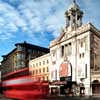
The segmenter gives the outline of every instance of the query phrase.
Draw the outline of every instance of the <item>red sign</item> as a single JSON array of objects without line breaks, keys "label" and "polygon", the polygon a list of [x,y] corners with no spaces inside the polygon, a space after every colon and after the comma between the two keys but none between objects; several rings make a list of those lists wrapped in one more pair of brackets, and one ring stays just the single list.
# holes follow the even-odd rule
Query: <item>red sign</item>
[{"label": "red sign", "polygon": [[65,62],[61,64],[60,67],[60,77],[66,77],[71,75],[71,71],[70,64],[67,62]]}]

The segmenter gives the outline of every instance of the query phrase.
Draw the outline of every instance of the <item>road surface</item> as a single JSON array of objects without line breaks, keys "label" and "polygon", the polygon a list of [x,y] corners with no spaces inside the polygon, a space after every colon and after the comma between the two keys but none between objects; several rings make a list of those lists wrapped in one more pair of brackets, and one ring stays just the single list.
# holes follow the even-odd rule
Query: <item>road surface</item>
[{"label": "road surface", "polygon": [[[100,100],[100,97],[67,97],[61,96],[63,97],[58,97],[54,96],[56,97],[50,97],[43,99],[38,99],[41,100]],[[4,96],[0,94],[0,100],[15,100],[13,99],[5,98]],[[34,100],[34,99],[33,98],[33,100]],[[37,100],[37,99],[36,98],[36,100]]]}]

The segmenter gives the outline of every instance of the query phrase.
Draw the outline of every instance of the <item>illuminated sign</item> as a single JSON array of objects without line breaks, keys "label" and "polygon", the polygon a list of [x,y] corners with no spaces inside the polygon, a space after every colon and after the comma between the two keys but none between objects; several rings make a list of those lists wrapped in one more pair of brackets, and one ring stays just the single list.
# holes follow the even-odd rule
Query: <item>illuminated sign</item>
[{"label": "illuminated sign", "polygon": [[60,77],[67,77],[71,76],[71,64],[70,63],[66,61],[67,62],[63,62],[60,66]]}]

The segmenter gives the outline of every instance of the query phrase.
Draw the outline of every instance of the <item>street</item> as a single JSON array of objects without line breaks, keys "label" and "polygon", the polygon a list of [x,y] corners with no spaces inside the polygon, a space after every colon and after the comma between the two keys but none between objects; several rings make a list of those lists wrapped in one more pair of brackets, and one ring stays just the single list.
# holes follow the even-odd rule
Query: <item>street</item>
[{"label": "street", "polygon": [[[44,99],[38,99],[41,100],[100,100],[100,97],[71,97],[59,96],[60,97],[54,96],[56,97],[48,97]],[[0,95],[0,100],[13,100],[15,99],[10,99],[3,97],[5,96]],[[34,99],[33,98],[33,100],[34,100]],[[37,99],[36,98],[36,100],[37,100]]]},{"label": "street", "polygon": [[100,97],[67,97],[61,96],[63,97],[51,97],[44,99],[41,100],[100,100]]}]

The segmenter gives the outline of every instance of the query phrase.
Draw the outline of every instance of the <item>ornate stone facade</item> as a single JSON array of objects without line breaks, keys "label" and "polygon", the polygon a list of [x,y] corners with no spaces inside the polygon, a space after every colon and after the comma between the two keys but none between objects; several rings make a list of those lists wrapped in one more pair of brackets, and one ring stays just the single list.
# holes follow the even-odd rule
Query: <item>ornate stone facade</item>
[{"label": "ornate stone facade", "polygon": [[[60,67],[62,63],[63,63],[65,58],[67,58],[67,63],[68,61],[71,65],[72,69],[71,83],[76,82],[76,88],[77,86],[81,89],[84,89],[81,91],[80,89],[80,93],[82,93],[86,95],[100,94],[100,93],[97,92],[100,91],[100,89],[98,90],[95,89],[96,83],[95,84],[93,82],[98,82],[97,84],[99,84],[98,89],[100,86],[100,65],[100,60],[99,62],[100,57],[99,52],[100,54],[100,43],[99,45],[100,39],[100,31],[94,27],[91,23],[88,23],[84,25],[82,23],[82,19],[83,13],[80,9],[79,7],[74,0],[72,4],[66,12],[66,19],[68,24],[65,25],[67,26],[63,30],[59,37],[50,43],[51,64],[51,69],[50,71],[51,75],[51,81],[61,81],[62,77],[60,75]],[[67,75],[64,79],[65,81],[69,81],[69,79]],[[59,87],[60,89],[60,84],[59,86],[55,84],[55,87]],[[71,88],[73,89],[73,85]],[[66,85],[61,84],[64,86]],[[54,83],[53,86],[54,88]],[[67,88],[67,83],[66,86]],[[57,71],[57,75],[56,73]],[[67,70],[67,67],[66,68]]]}]

